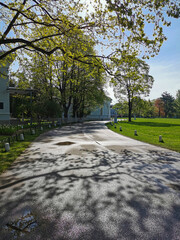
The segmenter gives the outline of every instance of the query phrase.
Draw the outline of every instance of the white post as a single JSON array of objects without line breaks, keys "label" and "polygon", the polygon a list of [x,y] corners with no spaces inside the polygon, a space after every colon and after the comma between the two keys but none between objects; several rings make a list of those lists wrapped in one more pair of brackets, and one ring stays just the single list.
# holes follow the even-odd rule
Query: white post
[{"label": "white post", "polygon": [[51,128],[51,125],[49,123],[49,128]]},{"label": "white post", "polygon": [[35,131],[36,130],[32,129],[32,135],[35,135]]},{"label": "white post", "polygon": [[24,141],[24,136],[21,132],[20,136],[20,140],[23,141]]},{"label": "white post", "polygon": [[134,133],[135,136],[137,136],[137,130],[135,130]]},{"label": "white post", "polygon": [[43,131],[43,127],[41,126],[40,130]]},{"label": "white post", "polygon": [[6,152],[10,151],[10,147],[9,143],[5,143],[5,150]]},{"label": "white post", "polygon": [[122,131],[122,127],[120,125],[120,131]]},{"label": "white post", "polygon": [[159,135],[159,142],[163,142],[162,137],[163,136]]}]

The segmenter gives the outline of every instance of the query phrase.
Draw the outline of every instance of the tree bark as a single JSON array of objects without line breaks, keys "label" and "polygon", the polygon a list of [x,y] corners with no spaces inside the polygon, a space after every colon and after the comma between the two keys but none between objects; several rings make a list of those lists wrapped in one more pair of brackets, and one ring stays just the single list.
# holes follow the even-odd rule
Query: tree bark
[{"label": "tree bark", "polygon": [[132,103],[130,99],[129,98],[128,105],[129,109],[128,110],[128,121],[131,122],[132,108]]}]

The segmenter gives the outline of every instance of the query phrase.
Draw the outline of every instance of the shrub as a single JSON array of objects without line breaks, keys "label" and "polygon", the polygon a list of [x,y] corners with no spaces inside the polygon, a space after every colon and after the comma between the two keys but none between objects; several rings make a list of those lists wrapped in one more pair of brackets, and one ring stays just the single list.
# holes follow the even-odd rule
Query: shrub
[{"label": "shrub", "polygon": [[0,134],[3,135],[11,135],[15,132],[17,131],[17,126],[7,125],[0,125]]}]

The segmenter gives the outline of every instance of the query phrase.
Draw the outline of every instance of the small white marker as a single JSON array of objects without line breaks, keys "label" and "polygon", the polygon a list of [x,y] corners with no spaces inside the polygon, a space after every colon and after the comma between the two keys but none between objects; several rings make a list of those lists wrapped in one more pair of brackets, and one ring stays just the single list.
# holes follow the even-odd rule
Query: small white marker
[{"label": "small white marker", "polygon": [[10,151],[10,147],[9,143],[5,143],[5,150],[6,152]]},{"label": "small white marker", "polygon": [[20,140],[23,141],[24,141],[24,136],[21,132],[20,136]]},{"label": "small white marker", "polygon": [[32,135],[35,135],[35,131],[36,130],[32,129]]},{"label": "small white marker", "polygon": [[163,142],[162,135],[159,135],[159,142]]}]

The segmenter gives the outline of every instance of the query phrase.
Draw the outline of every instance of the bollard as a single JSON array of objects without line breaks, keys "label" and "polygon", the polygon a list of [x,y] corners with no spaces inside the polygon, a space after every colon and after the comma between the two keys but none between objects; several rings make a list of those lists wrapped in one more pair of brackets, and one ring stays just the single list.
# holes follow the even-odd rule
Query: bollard
[{"label": "bollard", "polygon": [[136,136],[138,136],[137,131],[136,129],[134,132],[135,137]]},{"label": "bollard", "polygon": [[6,152],[10,151],[10,147],[9,143],[5,143],[5,150]]},{"label": "bollard", "polygon": [[43,127],[41,126],[40,130],[43,131]]},{"label": "bollard", "polygon": [[33,128],[31,132],[33,136],[34,134],[35,136],[35,130]]},{"label": "bollard", "polygon": [[56,127],[56,124],[54,124],[54,127]]},{"label": "bollard", "polygon": [[57,122],[57,126],[60,127],[61,125],[61,121],[59,119]]},{"label": "bollard", "polygon": [[162,136],[160,134],[159,137],[159,142],[163,142]]},{"label": "bollard", "polygon": [[49,128],[51,128],[51,125],[49,123]]},{"label": "bollard", "polygon": [[120,131],[122,131],[122,127],[120,125]]},{"label": "bollard", "polygon": [[114,127],[115,129],[116,127],[116,123]]},{"label": "bollard", "polygon": [[24,136],[22,132],[20,135],[20,140],[23,141],[24,141]]}]

